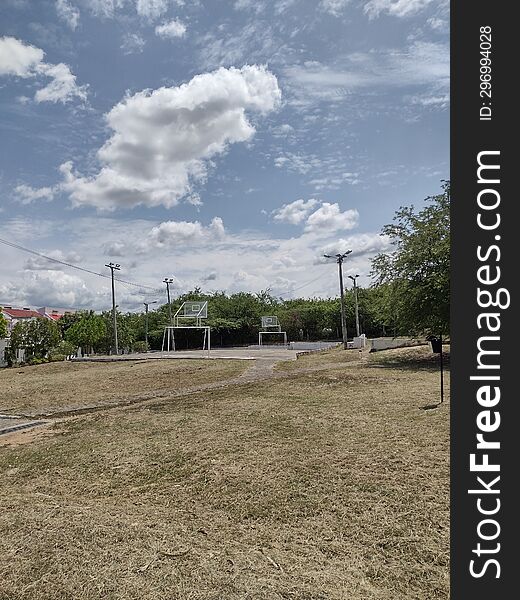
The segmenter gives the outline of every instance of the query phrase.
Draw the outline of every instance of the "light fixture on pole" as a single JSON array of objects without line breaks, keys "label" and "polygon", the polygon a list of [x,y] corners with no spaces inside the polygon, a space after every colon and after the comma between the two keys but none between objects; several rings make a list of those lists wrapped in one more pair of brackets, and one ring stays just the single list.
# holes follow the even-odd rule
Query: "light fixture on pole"
[{"label": "light fixture on pole", "polygon": [[358,300],[357,285],[356,280],[359,276],[357,273],[355,276],[349,275],[348,277],[353,281],[354,287],[355,310],[356,332],[357,337],[361,336],[360,335],[359,312],[358,304]]},{"label": "light fixture on pole", "polygon": [[166,278],[162,281],[166,284],[167,290],[167,297],[169,316],[169,322],[171,328],[173,325],[171,308],[170,295],[169,285],[174,282],[174,278]]},{"label": "light fixture on pole", "polygon": [[158,302],[156,301],[153,301],[149,302],[143,302],[143,303],[145,307],[145,340],[147,351],[148,349],[148,308],[150,304],[153,304]]},{"label": "light fixture on pole", "polygon": [[114,340],[114,346],[116,356],[119,352],[118,344],[117,325],[116,310],[115,295],[114,270],[120,270],[120,264],[116,264],[111,262],[109,264],[105,264],[106,267],[111,269],[111,276],[112,298],[112,314],[113,318]]},{"label": "light fixture on pole", "polygon": [[346,315],[344,293],[343,277],[342,266],[344,260],[353,250],[348,250],[343,253],[339,253],[334,256],[328,255],[326,254],[322,255],[326,258],[335,258],[338,265],[340,292],[341,314],[342,333],[342,337],[344,349],[348,349],[348,340],[346,320]]}]

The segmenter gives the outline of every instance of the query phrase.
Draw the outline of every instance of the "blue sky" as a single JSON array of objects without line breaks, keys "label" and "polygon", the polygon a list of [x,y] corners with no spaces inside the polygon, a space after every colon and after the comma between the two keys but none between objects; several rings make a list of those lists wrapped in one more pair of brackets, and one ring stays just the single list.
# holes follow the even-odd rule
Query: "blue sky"
[{"label": "blue sky", "polygon": [[[441,180],[449,177],[449,2],[442,0],[24,0],[3,0],[0,7],[0,193],[0,237],[53,257],[99,272],[109,260],[122,264],[121,277],[150,287],[118,286],[118,305],[133,310],[150,300],[164,277],[175,277],[175,294],[199,286],[205,290],[256,291],[269,288],[282,297],[337,295],[334,265],[327,265],[322,253],[354,250],[345,264],[346,274],[360,274],[360,283],[368,286],[371,256],[390,247],[380,232],[400,205],[420,205],[425,197],[439,192]],[[0,250],[0,303],[103,308],[110,307],[109,281],[2,246]]]}]

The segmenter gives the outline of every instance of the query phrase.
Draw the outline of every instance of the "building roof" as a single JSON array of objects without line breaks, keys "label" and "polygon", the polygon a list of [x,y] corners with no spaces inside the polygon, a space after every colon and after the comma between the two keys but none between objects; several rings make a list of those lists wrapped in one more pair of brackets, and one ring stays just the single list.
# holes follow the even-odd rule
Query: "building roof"
[{"label": "building roof", "polygon": [[41,317],[42,315],[35,310],[22,308],[23,309],[5,308],[1,308],[2,312],[6,314],[12,318],[18,319],[23,318],[28,318]]}]

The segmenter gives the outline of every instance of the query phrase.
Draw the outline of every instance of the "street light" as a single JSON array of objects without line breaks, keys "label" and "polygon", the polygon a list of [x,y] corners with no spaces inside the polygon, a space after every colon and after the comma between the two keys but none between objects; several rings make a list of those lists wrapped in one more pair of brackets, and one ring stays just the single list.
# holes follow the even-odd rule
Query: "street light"
[{"label": "street light", "polygon": [[111,262],[104,265],[111,270],[111,277],[112,299],[112,311],[113,323],[114,347],[116,356],[119,352],[118,344],[117,323],[116,310],[115,295],[114,270],[120,271],[120,264],[116,264]]},{"label": "street light", "polygon": [[358,299],[356,279],[360,276],[357,273],[355,276],[349,275],[348,277],[353,281],[354,287],[355,309],[356,332],[358,338],[360,335],[359,315],[358,304]]},{"label": "street light", "polygon": [[143,303],[145,307],[145,340],[147,351],[148,349],[148,306],[151,304],[157,303],[157,301],[152,301],[150,302],[143,302]]},{"label": "street light", "polygon": [[169,285],[174,282],[174,278],[166,278],[162,281],[166,284],[167,290],[167,298],[168,304],[169,318],[170,326],[173,326],[171,309]]},{"label": "street light", "polygon": [[324,254],[323,256],[326,258],[335,258],[338,265],[340,292],[341,314],[342,332],[342,336],[344,349],[348,349],[348,340],[347,333],[346,316],[343,281],[342,264],[347,255],[353,251],[348,249],[345,253],[337,253],[334,257],[330,255]]}]

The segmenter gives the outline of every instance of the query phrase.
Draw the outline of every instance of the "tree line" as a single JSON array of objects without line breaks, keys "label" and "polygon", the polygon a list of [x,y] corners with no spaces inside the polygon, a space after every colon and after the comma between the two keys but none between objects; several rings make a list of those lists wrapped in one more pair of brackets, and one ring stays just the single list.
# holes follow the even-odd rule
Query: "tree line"
[{"label": "tree line", "polygon": [[[450,182],[443,182],[441,194],[427,198],[425,207],[417,212],[413,206],[399,208],[392,223],[384,227],[383,232],[392,242],[391,250],[375,257],[372,262],[372,286],[357,288],[360,328],[368,337],[407,335],[449,335],[450,279],[450,228],[449,224]],[[199,287],[171,301],[171,308],[165,303],[149,313],[117,313],[118,344],[124,352],[161,349],[164,329],[169,323],[169,309],[173,315],[185,300],[208,301],[208,318],[204,323],[212,328],[212,346],[230,346],[256,343],[262,316],[277,316],[281,326],[291,340],[339,340],[341,336],[341,312],[339,298],[303,298],[286,300],[275,296],[268,289],[257,293],[241,292],[229,295],[224,292],[204,293]],[[41,319],[17,323],[12,330],[9,350],[12,359],[17,349],[24,348],[26,361],[61,360],[81,347],[85,353],[109,353],[113,345],[113,324],[111,310],[96,315],[92,310],[65,315],[57,322]],[[177,349],[201,346],[201,331],[187,330],[176,333]],[[348,337],[355,335],[355,299],[353,289],[345,291]]]}]

